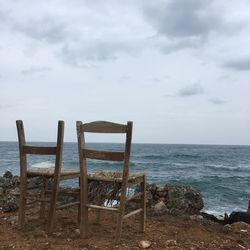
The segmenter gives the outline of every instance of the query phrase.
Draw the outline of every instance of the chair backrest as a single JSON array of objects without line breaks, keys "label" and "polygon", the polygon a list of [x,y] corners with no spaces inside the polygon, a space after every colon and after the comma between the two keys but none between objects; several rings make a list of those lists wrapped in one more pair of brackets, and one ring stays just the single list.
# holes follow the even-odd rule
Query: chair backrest
[{"label": "chair backrest", "polygon": [[26,175],[27,169],[27,154],[49,155],[55,155],[55,172],[59,172],[61,168],[62,156],[63,147],[64,133],[64,121],[58,121],[58,125],[57,140],[56,146],[52,147],[46,146],[37,146],[27,145],[26,142],[24,128],[22,120],[17,120],[16,123],[18,135],[19,148],[20,158],[20,176],[25,175]]},{"label": "chair backrest", "polygon": [[[130,121],[127,122],[127,124],[119,124],[106,121],[97,121],[89,123],[82,123],[81,121],[77,121],[76,125],[77,127],[78,146],[80,165],[82,170],[85,177],[87,176],[87,166],[86,159],[92,159],[112,161],[118,161],[123,162],[123,178],[126,179],[128,178],[129,170],[129,164],[131,147],[132,133],[132,129],[133,123]],[[85,143],[85,133],[97,133],[114,134],[112,133],[121,134],[126,134],[126,139],[125,144],[124,151],[115,152],[111,151],[95,150],[86,148]]]}]

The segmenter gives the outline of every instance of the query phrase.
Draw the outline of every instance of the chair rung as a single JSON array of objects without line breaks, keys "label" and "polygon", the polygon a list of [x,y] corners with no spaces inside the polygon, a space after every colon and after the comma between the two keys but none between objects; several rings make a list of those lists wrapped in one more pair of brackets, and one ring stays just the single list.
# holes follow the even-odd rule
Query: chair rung
[{"label": "chair rung", "polygon": [[128,197],[127,196],[126,201],[130,201],[139,197],[142,196],[143,193],[141,192],[139,192],[134,195],[130,197]]},{"label": "chair rung", "polygon": [[[58,195],[73,196],[79,196],[79,190],[74,191],[60,190],[58,191]],[[46,193],[51,194],[52,192],[52,190],[46,190]]]},{"label": "chair rung", "polygon": [[38,201],[41,202],[49,202],[52,200],[48,199],[36,198],[31,197],[33,196],[28,196],[27,199],[32,200]]},{"label": "chair rung", "polygon": [[35,186],[27,187],[27,190],[33,190],[31,189],[41,188],[43,186],[41,185],[37,185]]},{"label": "chair rung", "polygon": [[95,209],[106,210],[117,212],[118,210],[118,208],[106,207],[95,205],[93,205],[87,204],[86,207]]},{"label": "chair rung", "polygon": [[37,200],[33,200],[29,202],[26,202],[27,207],[29,205],[31,205],[39,201]]},{"label": "chair rung", "polygon": [[61,209],[72,206],[78,205],[81,203],[79,202],[74,202],[70,203],[62,205],[56,207],[56,209]]},{"label": "chair rung", "polygon": [[123,216],[124,220],[125,219],[138,213],[142,212],[144,210],[141,208],[136,210],[135,210]]}]

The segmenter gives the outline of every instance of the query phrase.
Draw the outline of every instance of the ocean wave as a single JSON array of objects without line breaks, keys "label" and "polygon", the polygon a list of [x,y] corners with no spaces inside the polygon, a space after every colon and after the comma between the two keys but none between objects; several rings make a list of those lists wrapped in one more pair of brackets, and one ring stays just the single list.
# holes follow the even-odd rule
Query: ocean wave
[{"label": "ocean wave", "polygon": [[222,171],[226,171],[239,172],[239,171],[242,172],[250,172],[250,167],[249,165],[245,165],[231,166],[221,165],[217,164],[219,165],[210,165],[204,166],[207,168],[218,172]]},{"label": "ocean wave", "polygon": [[161,154],[150,154],[148,155],[142,155],[138,156],[138,157],[146,159],[152,159],[152,160],[156,159],[157,160],[165,159],[169,156],[165,156]]},{"label": "ocean wave", "polygon": [[31,165],[32,168],[42,168],[53,167],[56,165],[52,162],[48,161],[44,161],[42,162],[36,163]]},{"label": "ocean wave", "polygon": [[180,153],[171,155],[169,156],[171,157],[179,159],[178,158],[184,159],[182,158],[187,159],[195,159],[200,158],[200,155],[194,154],[178,154]]}]

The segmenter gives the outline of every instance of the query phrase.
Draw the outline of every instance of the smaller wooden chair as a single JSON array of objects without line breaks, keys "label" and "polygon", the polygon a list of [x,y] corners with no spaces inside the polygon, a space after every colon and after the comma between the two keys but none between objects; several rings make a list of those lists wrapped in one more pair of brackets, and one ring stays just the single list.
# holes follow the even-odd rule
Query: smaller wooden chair
[{"label": "smaller wooden chair", "polygon": [[[78,195],[65,192],[60,193],[59,182],[62,180],[77,178],[79,181],[80,173],[79,169],[61,168],[63,147],[64,131],[64,121],[58,121],[57,145],[53,147],[45,146],[32,146],[26,144],[23,122],[17,119],[16,123],[18,135],[20,159],[20,197],[19,206],[18,223],[20,228],[23,228],[25,223],[25,218],[26,206],[33,204],[37,201],[41,203],[40,210],[40,218],[45,217],[45,207],[46,203],[49,203],[48,228],[48,232],[51,233],[54,226],[56,209],[63,208],[74,205],[79,205],[80,201],[70,202],[66,204],[60,205],[57,201],[59,195]],[[27,169],[27,154],[44,155],[55,155],[55,167],[38,168],[32,167],[34,168]],[[39,177],[43,180],[41,185],[34,185],[30,187],[27,186],[28,178]],[[38,197],[31,195],[28,191],[40,188],[40,194]],[[49,188],[49,181],[51,181],[51,188]]]},{"label": "smaller wooden chair", "polygon": [[[140,228],[143,233],[145,229],[146,209],[146,179],[145,175],[138,173],[129,173],[129,167],[132,133],[132,122],[127,122],[127,124],[120,124],[103,121],[97,121],[83,124],[82,122],[78,121],[76,125],[77,129],[78,146],[81,176],[80,195],[81,210],[80,229],[80,233],[81,237],[86,238],[88,235],[88,213],[89,209],[97,209],[97,217],[99,221],[101,210],[106,210],[117,213],[117,217],[115,241],[116,244],[120,242],[123,220],[135,214],[140,214]],[[85,143],[85,133],[117,133],[126,135],[126,141],[124,145],[124,150],[120,152],[97,150],[86,148]],[[114,161],[121,162],[123,166],[121,171],[96,171],[92,173],[88,173],[87,167],[88,163],[87,159],[90,159],[106,161]],[[100,196],[103,195],[103,189],[105,189],[105,183],[111,184],[106,189],[110,193],[110,188],[113,187],[117,188],[115,196],[115,201],[119,204],[107,206],[107,200],[100,199]],[[139,192],[132,195],[128,196],[128,187],[132,186],[139,185]],[[127,206],[127,202],[135,201],[139,204],[139,208],[131,207],[129,212],[124,211]],[[95,184],[100,182],[100,187],[93,191],[91,196],[91,184],[97,185]],[[93,195],[97,202],[93,201]],[[108,201],[113,198],[109,196]]]}]

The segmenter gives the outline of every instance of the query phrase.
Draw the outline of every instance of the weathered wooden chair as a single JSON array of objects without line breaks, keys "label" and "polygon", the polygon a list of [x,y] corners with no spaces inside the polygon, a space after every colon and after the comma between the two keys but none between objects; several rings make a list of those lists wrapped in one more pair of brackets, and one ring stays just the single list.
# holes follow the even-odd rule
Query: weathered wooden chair
[{"label": "weathered wooden chair", "polygon": [[[63,147],[64,131],[64,121],[59,121],[58,126],[57,141],[56,146],[52,147],[46,146],[32,146],[26,144],[23,122],[20,120],[16,121],[18,135],[20,159],[20,197],[19,206],[18,223],[20,228],[24,227],[25,221],[26,206],[33,204],[37,201],[41,203],[40,210],[40,218],[45,217],[45,211],[46,203],[49,203],[48,226],[48,230],[50,234],[54,229],[56,209],[67,207],[73,205],[79,205],[80,204],[79,200],[74,202],[69,202],[62,205],[57,202],[59,195],[76,195],[74,194],[65,192],[65,190],[60,190],[59,183],[62,180],[77,178],[80,178],[80,169],[61,168]],[[54,167],[38,168],[35,167],[31,168],[27,168],[27,154],[46,155],[55,155],[55,163]],[[30,187],[27,185],[28,179],[34,177],[40,177],[42,181],[42,185],[34,185]],[[40,195],[34,197],[29,191],[33,190],[38,188],[40,189]]]},{"label": "weathered wooden chair", "polygon": [[[86,238],[88,235],[88,209],[97,209],[97,218],[100,218],[100,210],[108,210],[117,213],[117,219],[115,243],[119,243],[121,236],[123,219],[139,213],[140,215],[140,228],[143,233],[145,229],[146,211],[146,179],[145,175],[137,173],[129,173],[129,167],[132,133],[132,122],[127,122],[127,125],[102,121],[98,121],[84,124],[78,120],[77,125],[77,131],[80,167],[81,174],[80,197],[81,209],[80,232],[81,237]],[[125,149],[121,152],[107,151],[86,148],[85,143],[85,133],[118,133],[126,135]],[[123,167],[123,171],[98,171],[91,173],[89,173],[87,165],[88,163],[87,159],[101,160],[106,161],[118,161],[122,163]],[[105,189],[105,183],[117,184],[118,188],[118,191],[115,196],[118,203],[114,206],[107,206],[107,201],[103,200],[100,203],[99,197],[103,194],[99,194]],[[135,200],[139,201],[139,207],[125,214],[125,206],[130,201],[135,201]],[[92,183],[98,183],[102,185],[94,191],[94,196],[97,200],[97,204],[93,204],[92,199],[90,199],[90,194],[91,190],[90,185]],[[128,197],[128,187],[136,184],[140,186],[140,191]],[[109,199],[113,199],[109,195]],[[109,185],[106,190],[110,188]]]}]

